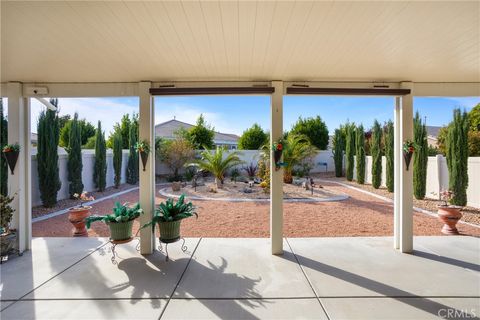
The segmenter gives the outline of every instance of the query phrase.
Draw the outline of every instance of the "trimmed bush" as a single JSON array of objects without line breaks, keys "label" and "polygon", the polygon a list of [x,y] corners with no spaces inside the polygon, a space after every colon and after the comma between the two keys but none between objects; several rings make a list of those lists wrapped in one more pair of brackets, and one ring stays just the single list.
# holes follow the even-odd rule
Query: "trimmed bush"
[{"label": "trimmed bush", "polygon": [[453,113],[453,120],[448,127],[448,132],[446,140],[446,155],[449,174],[449,190],[454,193],[451,203],[455,205],[464,206],[467,204],[467,196],[466,192],[468,185],[468,135],[469,127],[468,116],[466,112],[461,113],[460,109],[455,109]]},{"label": "trimmed bush", "polygon": [[100,191],[104,191],[106,187],[106,175],[107,171],[106,150],[106,145],[104,133],[102,130],[100,121],[98,121],[98,126],[96,131],[95,154],[95,158],[93,178],[96,188]]},{"label": "trimmed bush", "polygon": [[249,128],[243,132],[238,142],[238,148],[242,150],[257,150],[263,146],[264,144],[268,142],[268,134],[264,132],[264,130],[256,123]]},{"label": "trimmed bush", "polygon": [[[8,144],[8,121],[4,115],[3,108],[3,100],[4,99],[0,98],[0,151],[6,145]],[[4,157],[0,155],[0,194],[6,196],[8,195],[8,166],[6,161]]]},{"label": "trimmed bush", "polygon": [[338,177],[342,177],[343,175],[343,160],[344,141],[342,132],[340,129],[336,129],[335,132],[333,140],[334,149],[333,147],[333,153],[335,168],[335,176]]},{"label": "trimmed bush", "polygon": [[372,185],[375,189],[379,188],[381,184],[382,166],[382,152],[381,148],[382,132],[381,126],[377,120],[375,120],[372,130],[372,142],[371,146],[372,162]]},{"label": "trimmed bush", "polygon": [[356,137],[355,135],[356,141],[356,172],[357,178],[356,176],[357,183],[362,184],[366,183],[365,182],[365,134],[363,125],[360,125],[355,131]]},{"label": "trimmed bush", "polygon": [[416,199],[421,200],[425,198],[426,190],[427,169],[428,155],[428,146],[426,125],[422,121],[418,112],[417,111],[414,120],[414,142],[417,148],[413,155],[413,193]]},{"label": "trimmed bush", "polygon": [[122,136],[120,133],[116,133],[113,137],[113,156],[114,178],[114,184],[116,188],[118,188],[121,182],[121,172],[122,164],[123,156],[122,158],[123,152],[123,145]]},{"label": "trimmed bush", "polygon": [[126,176],[127,178],[127,183],[132,184],[137,184],[139,179],[139,158],[138,153],[135,149],[135,146],[138,140],[138,120],[135,116],[130,125],[129,142],[129,149],[130,149],[128,161],[127,172]]},{"label": "trimmed bush", "polygon": [[74,194],[81,194],[83,191],[82,174],[83,166],[82,162],[81,145],[81,128],[78,119],[78,115],[76,112],[72,121],[70,131],[69,141],[67,150],[68,154],[67,169],[68,167],[69,194],[71,198],[74,198]]},{"label": "trimmed bush", "polygon": [[354,160],[355,148],[355,125],[353,124],[347,124],[346,127],[346,177],[348,181],[352,181],[353,179]]},{"label": "trimmed bush", "polygon": [[388,121],[385,128],[385,146],[386,168],[386,185],[389,192],[394,192],[394,126],[392,121]]}]

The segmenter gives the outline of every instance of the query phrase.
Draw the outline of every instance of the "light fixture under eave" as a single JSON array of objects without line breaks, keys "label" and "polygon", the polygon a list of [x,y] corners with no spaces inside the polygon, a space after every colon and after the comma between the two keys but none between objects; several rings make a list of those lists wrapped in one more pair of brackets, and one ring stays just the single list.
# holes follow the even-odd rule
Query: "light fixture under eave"
[{"label": "light fixture under eave", "polygon": [[44,98],[35,97],[35,99],[36,99],[41,103],[47,107],[48,109],[53,111],[57,111],[57,108],[47,100]]}]

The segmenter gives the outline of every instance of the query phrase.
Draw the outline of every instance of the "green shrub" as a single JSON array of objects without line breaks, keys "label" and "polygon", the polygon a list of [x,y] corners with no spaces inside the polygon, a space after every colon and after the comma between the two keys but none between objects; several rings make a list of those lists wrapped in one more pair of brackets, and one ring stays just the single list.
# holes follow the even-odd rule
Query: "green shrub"
[{"label": "green shrub", "polygon": [[116,133],[113,138],[113,157],[114,179],[114,184],[117,189],[120,185],[121,181],[121,174],[123,155],[123,144],[122,137],[120,133]]},{"label": "green shrub", "polygon": [[385,146],[386,168],[386,185],[389,192],[394,192],[394,126],[392,121],[388,121],[385,128]]},{"label": "green shrub", "polygon": [[466,192],[468,185],[468,137],[469,127],[468,116],[466,112],[461,113],[460,109],[455,109],[453,113],[453,120],[448,127],[448,134],[446,140],[446,155],[449,174],[449,190],[454,193],[451,203],[455,205],[464,206],[467,204],[467,196]]},{"label": "green shrub", "polygon": [[[59,130],[58,115],[56,111],[47,110],[41,112],[39,118],[37,126],[38,141],[37,142],[37,165],[40,196],[43,206],[48,207],[53,207],[57,202],[57,194],[61,187],[61,183],[59,175],[58,156]],[[51,99],[50,102],[57,107],[58,104],[58,99]]]},{"label": "green shrub", "polygon": [[106,145],[104,133],[102,130],[100,121],[98,121],[98,125],[96,135],[95,152],[95,156],[94,171],[93,176],[94,182],[98,191],[104,191],[106,187],[106,175],[107,171],[106,150]]},{"label": "green shrub", "polygon": [[268,142],[268,136],[260,126],[256,122],[252,127],[244,131],[238,141],[238,148],[242,150],[257,150],[261,147]]},{"label": "green shrub", "polygon": [[375,189],[379,188],[381,184],[382,166],[382,153],[381,149],[382,131],[379,121],[375,120],[372,130],[372,142],[371,146],[372,160],[372,185]]},{"label": "green shrub", "polygon": [[76,112],[72,121],[70,131],[69,141],[67,150],[68,154],[67,168],[68,168],[69,193],[71,198],[73,198],[74,194],[81,194],[83,191],[82,174],[83,166],[82,162],[81,143],[81,130],[78,119],[78,115]]},{"label": "green shrub", "polygon": [[364,184],[365,180],[365,134],[364,130],[363,125],[360,125],[356,130],[356,166],[357,182],[360,184]]},{"label": "green shrub", "polygon": [[300,117],[294,125],[289,133],[299,135],[303,135],[307,136],[311,144],[320,150],[326,150],[328,145],[329,139],[329,132],[327,127],[325,123],[320,116],[316,116],[315,118],[313,117],[303,119]]},{"label": "green shrub", "polygon": [[345,143],[343,137],[342,131],[340,129],[336,129],[335,132],[333,140],[333,153],[335,168],[335,176],[338,177],[342,177],[343,175],[343,159],[344,151],[343,153]]},{"label": "green shrub", "polygon": [[352,181],[353,179],[354,160],[355,148],[355,125],[353,124],[347,124],[346,127],[346,177],[348,181]]},{"label": "green shrub", "polygon": [[130,149],[129,155],[127,169],[126,179],[128,184],[137,184],[139,179],[139,156],[135,149],[136,144],[138,140],[138,120],[135,116],[130,125],[129,142],[129,151]]},{"label": "green shrub", "polygon": [[414,143],[417,147],[417,149],[413,155],[413,193],[416,199],[420,200],[425,198],[426,190],[427,169],[428,155],[428,150],[427,131],[426,126],[424,122],[423,123],[418,112],[417,111],[413,122],[414,126]]}]

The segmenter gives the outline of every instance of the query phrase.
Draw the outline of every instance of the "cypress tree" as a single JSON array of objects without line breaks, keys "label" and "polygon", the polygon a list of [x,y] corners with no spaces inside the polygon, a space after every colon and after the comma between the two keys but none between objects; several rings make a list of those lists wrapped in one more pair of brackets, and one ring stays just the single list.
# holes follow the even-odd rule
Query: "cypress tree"
[{"label": "cypress tree", "polygon": [[394,126],[392,121],[388,121],[385,128],[385,145],[386,167],[386,185],[389,192],[394,192]]},{"label": "cypress tree", "polygon": [[106,144],[104,134],[101,127],[101,123],[102,122],[98,121],[98,126],[96,131],[95,150],[95,160],[93,177],[96,187],[100,191],[104,191],[106,187],[106,175],[107,171],[106,152]]},{"label": "cypress tree", "polygon": [[381,147],[382,131],[379,122],[375,120],[372,131],[372,143],[371,147],[372,161],[372,185],[375,189],[379,188],[381,184],[382,164],[382,154]]},{"label": "cypress tree", "polygon": [[449,188],[454,194],[451,203],[455,205],[464,206],[467,204],[467,196],[466,192],[468,185],[468,129],[469,131],[468,115],[464,110],[463,114],[459,109],[455,109],[453,113],[453,120],[448,127],[448,132],[446,142],[446,155],[449,174]]},{"label": "cypress tree", "polygon": [[363,124],[356,128],[356,164],[357,182],[360,184],[364,184],[365,180],[365,136]]},{"label": "cypress tree", "polygon": [[116,188],[118,188],[120,184],[121,180],[122,157],[123,144],[122,137],[120,133],[116,133],[113,137],[113,156],[114,178],[114,183]]},{"label": "cypress tree", "polygon": [[135,149],[135,146],[138,140],[138,121],[135,116],[130,126],[129,139],[129,149],[130,149],[128,161],[127,172],[127,183],[132,184],[137,184],[139,177],[139,163],[138,154]]},{"label": "cypress tree", "polygon": [[414,120],[414,142],[417,148],[413,155],[413,191],[415,198],[420,200],[424,199],[426,192],[427,167],[428,157],[428,149],[427,132],[425,124],[421,119],[419,114],[417,110]]},{"label": "cypress tree", "polygon": [[[8,121],[4,115],[3,104],[3,100],[4,99],[0,98],[0,152],[7,143],[8,145]],[[5,158],[0,155],[0,194],[6,196],[8,195],[8,166]]]},{"label": "cypress tree", "polygon": [[[57,112],[52,110],[41,111],[37,126],[38,141],[37,144],[37,165],[39,186],[40,196],[44,207],[53,207],[57,202],[57,194],[61,187],[61,183],[59,175],[58,156],[59,130],[59,121]],[[58,99],[51,99],[50,103],[58,107]]]},{"label": "cypress tree", "polygon": [[339,177],[343,176],[343,159],[344,141],[342,133],[340,129],[335,129],[335,132],[333,142],[334,145],[333,154],[335,166],[335,177]]},{"label": "cypress tree", "polygon": [[348,181],[352,181],[353,179],[354,160],[355,148],[355,125],[353,124],[347,124],[346,127],[346,177]]},{"label": "cypress tree", "polygon": [[78,118],[78,114],[76,112],[72,121],[69,138],[69,147],[67,148],[68,156],[67,168],[68,168],[69,193],[72,198],[74,194],[80,194],[83,192],[82,173],[83,166],[82,164],[81,141],[81,128],[79,124]]}]

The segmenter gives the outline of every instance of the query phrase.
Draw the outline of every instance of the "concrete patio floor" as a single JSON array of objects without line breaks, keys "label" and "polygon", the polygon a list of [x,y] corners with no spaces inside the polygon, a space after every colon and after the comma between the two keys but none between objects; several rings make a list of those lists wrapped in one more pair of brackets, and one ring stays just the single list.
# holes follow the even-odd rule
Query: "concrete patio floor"
[{"label": "concrete patio floor", "polygon": [[186,242],[189,251],[182,253],[179,243],[169,245],[170,261],[166,262],[163,253],[156,251],[153,255],[142,256],[135,250],[136,242],[117,246],[118,266],[111,263],[110,245],[105,238],[34,238],[32,250],[1,265],[1,319],[213,319],[292,319],[296,318],[319,319],[478,319],[480,312],[480,239],[466,236],[452,237],[414,237],[415,251],[412,255],[398,253],[392,249],[392,237],[346,238],[285,238],[284,243],[285,252],[283,256],[271,256],[269,238],[189,238]]}]

